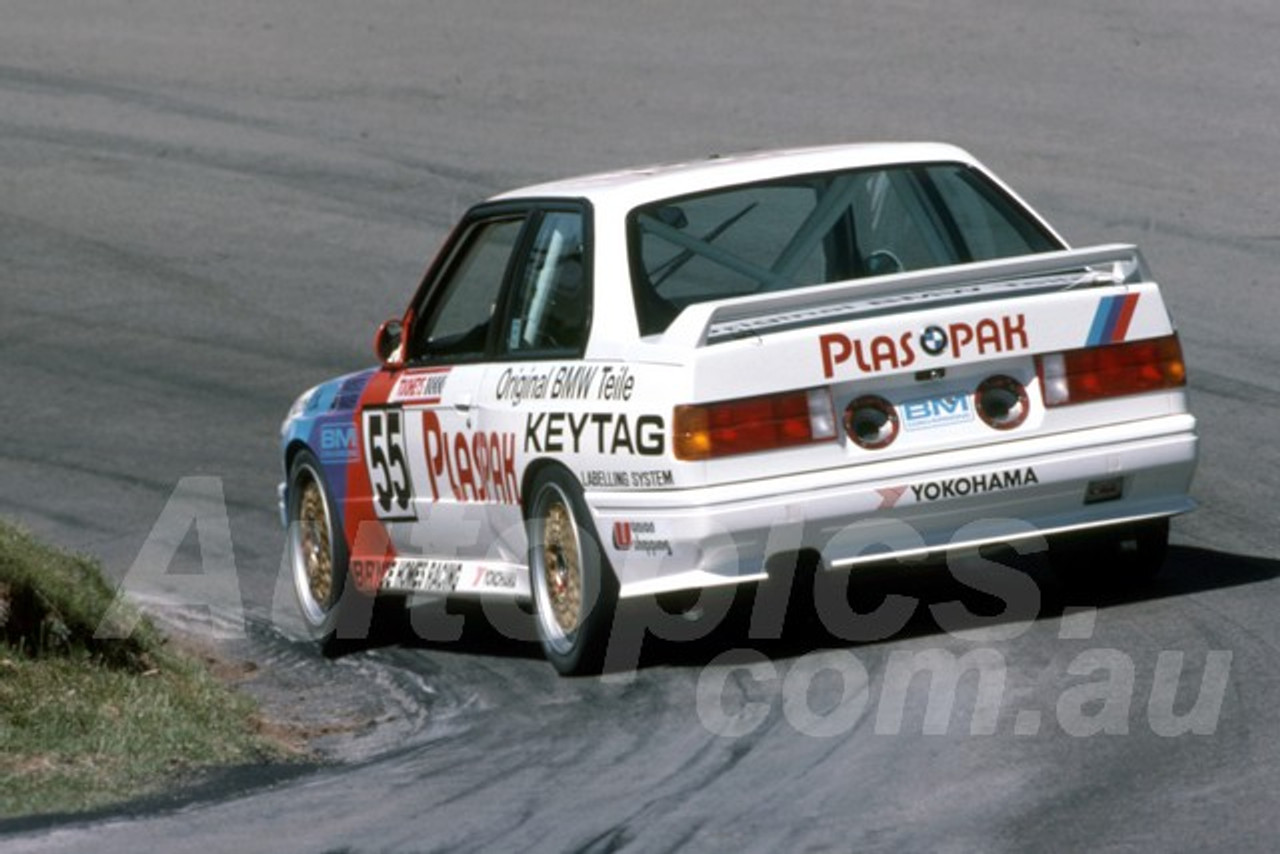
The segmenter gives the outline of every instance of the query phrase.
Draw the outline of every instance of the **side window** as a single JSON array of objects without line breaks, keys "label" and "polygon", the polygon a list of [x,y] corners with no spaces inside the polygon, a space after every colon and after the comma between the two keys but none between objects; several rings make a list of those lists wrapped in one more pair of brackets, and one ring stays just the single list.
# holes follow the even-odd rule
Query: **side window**
[{"label": "side window", "polygon": [[503,327],[501,347],[511,354],[579,351],[585,345],[590,318],[590,294],[587,285],[588,271],[585,264],[583,216],[578,212],[553,211],[543,215],[529,252],[529,257],[511,297],[509,315]]},{"label": "side window", "polygon": [[411,357],[453,361],[478,359],[485,354],[489,332],[510,259],[524,224],[523,217],[491,221],[475,226],[459,248],[444,274],[444,279],[435,290],[436,297],[429,303],[429,317],[418,333]]}]

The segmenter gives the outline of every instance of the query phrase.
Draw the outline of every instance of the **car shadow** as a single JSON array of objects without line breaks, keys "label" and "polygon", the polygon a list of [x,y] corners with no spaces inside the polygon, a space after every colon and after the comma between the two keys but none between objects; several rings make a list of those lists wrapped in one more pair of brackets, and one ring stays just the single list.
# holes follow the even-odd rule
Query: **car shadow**
[{"label": "car shadow", "polygon": [[[730,615],[699,635],[672,641],[647,635],[639,656],[614,656],[614,670],[660,666],[700,667],[733,650],[752,649],[774,660],[798,657],[821,649],[868,646],[942,634],[961,635],[1030,620],[1053,620],[1080,609],[1109,609],[1126,605],[1267,582],[1280,577],[1280,560],[1227,553],[1193,546],[1171,546],[1163,570],[1152,579],[1127,581],[1108,577],[1093,567],[1084,567],[1074,576],[1052,570],[1044,556],[984,553],[982,561],[914,566],[881,566],[852,572],[825,573],[814,583],[806,583],[802,564],[790,582],[790,597],[783,595],[784,582],[770,589],[770,582],[741,591]],[[843,597],[843,603],[832,606],[833,597]]]},{"label": "car shadow", "polygon": [[[943,634],[964,634],[1030,620],[1051,620],[1081,608],[1103,609],[1214,590],[1262,583],[1280,577],[1280,560],[1233,554],[1191,546],[1173,546],[1156,578],[1130,582],[1111,580],[1091,567],[1082,567],[1077,578],[1052,571],[1043,555],[1017,555],[1006,549],[984,551],[979,561],[954,560],[945,564],[875,566],[854,571],[816,573],[802,562],[767,582],[735,589],[731,595],[713,594],[681,604],[647,599],[625,603],[617,615],[605,664],[606,673],[661,667],[702,667],[729,651],[751,649],[778,661],[823,649],[867,646]],[[543,659],[532,616],[516,605],[438,600],[408,608],[399,619],[376,622],[368,636],[344,652],[397,647],[513,659]]]},{"label": "car shadow", "polygon": [[438,599],[409,607],[402,617],[371,634],[368,646],[395,645],[410,649],[437,650],[502,658],[541,660],[543,655],[532,616],[519,606],[510,603],[451,599]]}]

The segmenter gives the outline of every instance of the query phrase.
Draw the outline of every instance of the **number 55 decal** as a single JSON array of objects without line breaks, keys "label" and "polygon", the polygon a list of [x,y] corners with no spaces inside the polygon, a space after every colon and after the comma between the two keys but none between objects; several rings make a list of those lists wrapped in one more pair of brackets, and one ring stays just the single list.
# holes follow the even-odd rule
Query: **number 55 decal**
[{"label": "number 55 decal", "polygon": [[416,519],[413,489],[405,446],[403,412],[399,409],[366,409],[363,413],[364,455],[373,491],[374,505],[377,516],[385,520]]}]

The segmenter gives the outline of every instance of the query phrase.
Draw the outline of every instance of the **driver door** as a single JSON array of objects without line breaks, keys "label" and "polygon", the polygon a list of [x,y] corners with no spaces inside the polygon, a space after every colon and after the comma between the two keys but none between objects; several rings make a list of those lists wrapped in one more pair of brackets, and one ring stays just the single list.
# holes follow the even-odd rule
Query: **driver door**
[{"label": "driver door", "polygon": [[488,442],[478,423],[476,404],[492,344],[498,307],[528,217],[520,212],[480,219],[464,228],[448,250],[439,276],[428,286],[413,309],[419,320],[408,329],[404,365],[387,378],[385,399],[365,402],[360,411],[361,453],[368,475],[374,513],[385,528],[397,556],[463,561],[483,556],[489,544],[486,503],[495,497]]}]

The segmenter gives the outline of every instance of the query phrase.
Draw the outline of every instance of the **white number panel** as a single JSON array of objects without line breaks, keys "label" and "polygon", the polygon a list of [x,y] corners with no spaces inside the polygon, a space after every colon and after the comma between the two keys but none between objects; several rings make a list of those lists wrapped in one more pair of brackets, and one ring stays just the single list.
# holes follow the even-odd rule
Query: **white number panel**
[{"label": "white number panel", "polygon": [[413,484],[405,438],[405,413],[399,408],[366,409],[362,414],[364,460],[369,474],[374,508],[379,520],[416,520]]}]

